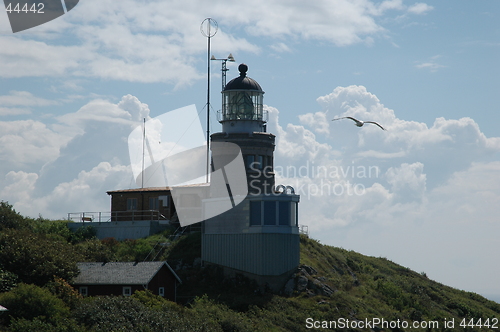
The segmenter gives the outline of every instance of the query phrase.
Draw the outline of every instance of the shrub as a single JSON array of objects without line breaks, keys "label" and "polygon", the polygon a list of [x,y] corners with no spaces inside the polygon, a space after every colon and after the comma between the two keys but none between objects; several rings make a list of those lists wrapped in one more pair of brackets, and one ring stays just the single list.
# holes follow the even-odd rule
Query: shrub
[{"label": "shrub", "polygon": [[47,285],[47,288],[56,296],[62,300],[67,305],[71,308],[75,308],[79,301],[84,298],[65,280],[54,275],[54,280]]},{"label": "shrub", "polygon": [[97,231],[94,227],[90,226],[83,226],[79,228],[71,235],[70,239],[70,242],[74,244],[82,242],[88,240],[93,239],[96,237]]},{"label": "shrub", "polygon": [[79,243],[74,246],[77,251],[83,256],[83,260],[90,262],[111,262],[116,260],[116,256],[110,247],[107,246],[100,241],[96,238],[90,239]]},{"label": "shrub", "polygon": [[52,280],[54,275],[70,281],[79,272],[76,263],[81,260],[80,256],[71,245],[65,242],[52,240],[43,235],[33,233],[27,230],[6,229],[0,233],[0,265],[6,270],[17,275],[22,282],[42,286]]},{"label": "shrub", "polygon": [[140,302],[150,308],[160,309],[168,300],[158,295],[153,294],[152,292],[148,290],[143,290],[145,291],[136,291],[132,296],[132,298],[139,300]]},{"label": "shrub", "polygon": [[9,291],[17,285],[18,279],[17,275],[8,271],[6,271],[0,268],[0,293]]},{"label": "shrub", "polygon": [[33,320],[37,318],[41,321],[51,324],[57,324],[58,321],[69,316],[69,309],[62,300],[58,298],[47,289],[36,286],[36,285],[20,283],[18,286],[9,292],[0,294],[0,300],[1,304],[10,310],[1,318],[8,322],[12,319],[20,319]]},{"label": "shrub", "polygon": [[9,229],[27,229],[31,227],[29,220],[25,218],[17,212],[15,210],[12,205],[4,201],[0,201],[0,230]]}]

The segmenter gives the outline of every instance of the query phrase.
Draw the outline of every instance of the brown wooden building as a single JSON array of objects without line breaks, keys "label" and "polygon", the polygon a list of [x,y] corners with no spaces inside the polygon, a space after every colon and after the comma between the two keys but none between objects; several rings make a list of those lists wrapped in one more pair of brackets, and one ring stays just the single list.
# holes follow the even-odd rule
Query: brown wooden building
[{"label": "brown wooden building", "polygon": [[176,293],[177,285],[181,283],[180,279],[171,267],[164,261],[156,261],[152,262],[111,262],[105,263],[101,262],[81,263],[77,263],[80,273],[70,284],[84,296],[96,296],[103,295],[128,296],[132,295],[135,291],[148,289],[154,294],[162,296],[172,301],[176,301]]},{"label": "brown wooden building", "polygon": [[171,220],[175,213],[175,207],[172,199],[170,187],[151,187],[147,188],[128,189],[112,191],[106,193],[111,196],[111,221],[155,220]]}]

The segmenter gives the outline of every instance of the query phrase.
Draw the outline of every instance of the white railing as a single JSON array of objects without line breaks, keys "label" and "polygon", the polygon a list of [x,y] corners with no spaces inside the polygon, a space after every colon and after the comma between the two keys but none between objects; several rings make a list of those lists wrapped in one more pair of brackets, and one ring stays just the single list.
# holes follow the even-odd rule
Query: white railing
[{"label": "white railing", "polygon": [[307,237],[309,233],[308,229],[308,225],[299,225],[299,233],[302,234],[307,235]]},{"label": "white railing", "polygon": [[68,221],[77,222],[104,222],[125,221],[148,220],[167,220],[167,218],[161,214],[158,210],[133,210],[129,211],[123,211],[101,212],[86,212],[68,213]]}]

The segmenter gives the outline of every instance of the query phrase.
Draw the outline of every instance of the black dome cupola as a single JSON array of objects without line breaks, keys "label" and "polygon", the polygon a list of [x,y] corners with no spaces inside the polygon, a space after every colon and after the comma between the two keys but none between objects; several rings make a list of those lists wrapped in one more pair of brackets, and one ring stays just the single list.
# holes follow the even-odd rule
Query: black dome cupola
[{"label": "black dome cupola", "polygon": [[264,93],[258,82],[253,79],[246,76],[246,72],[248,71],[248,66],[245,64],[240,64],[238,68],[240,75],[239,77],[233,79],[225,86],[224,91],[233,90],[252,90],[259,91]]},{"label": "black dome cupola", "polygon": [[240,76],[233,79],[227,84],[222,92],[223,98],[222,109],[219,122],[222,123],[224,132],[260,132],[264,131],[264,124],[266,121],[263,110],[263,96],[264,92],[259,84],[253,79],[247,76],[248,66],[244,64],[240,64],[238,68],[240,72]]}]

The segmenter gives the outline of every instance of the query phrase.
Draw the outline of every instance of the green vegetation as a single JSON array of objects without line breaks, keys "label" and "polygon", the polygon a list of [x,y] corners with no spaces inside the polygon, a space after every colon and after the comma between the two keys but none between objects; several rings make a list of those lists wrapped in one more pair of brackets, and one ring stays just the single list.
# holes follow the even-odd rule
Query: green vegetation
[{"label": "green vegetation", "polygon": [[[71,332],[102,331],[307,331],[306,320],[310,317],[317,321],[335,321],[346,318],[352,321],[379,318],[388,321],[436,321],[440,323],[438,328],[416,329],[392,328],[385,331],[491,331],[494,318],[500,318],[500,304],[488,300],[476,294],[457,290],[428,279],[424,273],[417,273],[383,258],[368,257],[355,252],[324,245],[305,236],[301,236],[301,267],[289,282],[296,286],[277,294],[270,292],[242,276],[226,278],[216,268],[200,266],[201,236],[196,233],[170,241],[168,232],[143,239],[120,241],[110,238],[98,240],[90,227],[74,234],[68,231],[65,221],[26,218],[21,216],[6,202],[0,202],[0,304],[10,309],[0,315],[0,331],[66,331]],[[174,303],[146,291],[135,292],[132,297],[96,297],[82,298],[67,282],[77,274],[76,261],[129,261],[146,259],[167,260],[183,281],[178,293],[181,304]],[[366,331],[369,329],[333,328],[329,331]],[[471,319],[476,323],[480,321],[482,326],[460,326],[461,321],[469,324]],[[455,328],[445,328],[444,320],[455,322]]]}]

